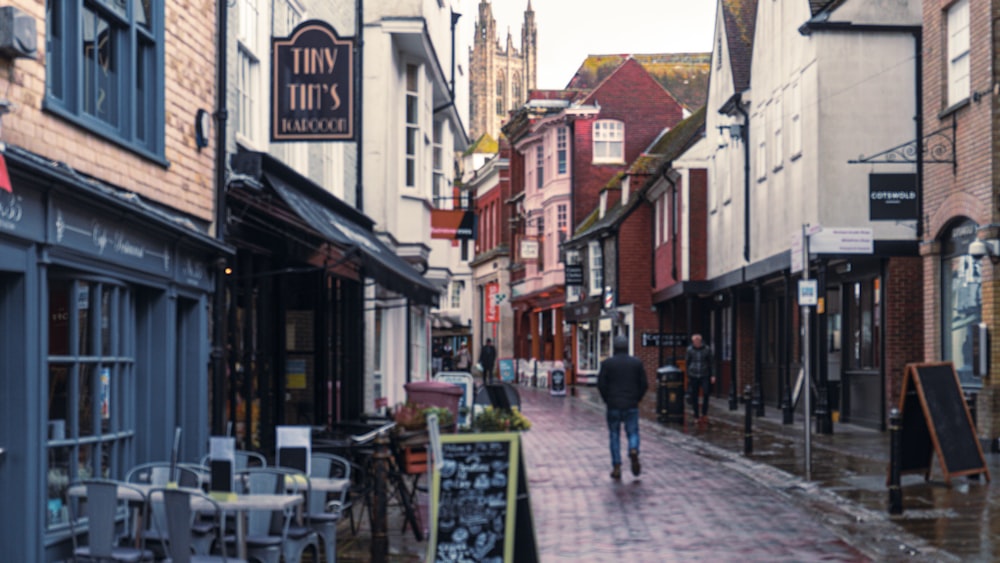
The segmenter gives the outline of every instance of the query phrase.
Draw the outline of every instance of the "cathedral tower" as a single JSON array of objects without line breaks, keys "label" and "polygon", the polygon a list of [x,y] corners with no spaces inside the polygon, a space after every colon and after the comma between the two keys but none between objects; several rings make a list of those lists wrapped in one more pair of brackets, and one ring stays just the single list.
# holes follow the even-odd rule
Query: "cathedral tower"
[{"label": "cathedral tower", "polygon": [[501,125],[507,120],[509,110],[518,108],[526,101],[528,91],[537,87],[537,31],[534,12],[528,0],[521,31],[521,49],[515,49],[509,27],[504,45],[500,44],[490,1],[482,0],[480,4],[473,45],[469,53],[470,97],[469,127],[471,138],[475,140],[488,133],[494,140],[499,138]]}]

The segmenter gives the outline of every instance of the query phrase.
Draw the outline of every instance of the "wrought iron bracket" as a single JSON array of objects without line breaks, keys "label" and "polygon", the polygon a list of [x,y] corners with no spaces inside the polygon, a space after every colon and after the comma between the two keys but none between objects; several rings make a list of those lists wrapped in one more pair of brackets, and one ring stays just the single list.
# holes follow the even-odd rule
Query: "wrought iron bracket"
[{"label": "wrought iron bracket", "polygon": [[922,140],[922,144],[914,140],[868,156],[859,156],[858,159],[848,161],[849,164],[873,164],[924,163],[945,163],[953,165],[953,172],[957,171],[957,162],[955,154],[955,144],[957,125],[956,120],[953,119],[951,124],[925,135]]}]

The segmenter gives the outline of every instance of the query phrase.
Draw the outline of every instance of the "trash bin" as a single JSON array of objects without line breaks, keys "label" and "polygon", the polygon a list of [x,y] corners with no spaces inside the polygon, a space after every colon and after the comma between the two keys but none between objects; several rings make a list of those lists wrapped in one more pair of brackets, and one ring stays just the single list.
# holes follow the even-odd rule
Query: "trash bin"
[{"label": "trash bin", "polygon": [[657,393],[657,418],[660,423],[683,423],[684,407],[683,371],[674,365],[666,365],[657,369],[658,388]]}]

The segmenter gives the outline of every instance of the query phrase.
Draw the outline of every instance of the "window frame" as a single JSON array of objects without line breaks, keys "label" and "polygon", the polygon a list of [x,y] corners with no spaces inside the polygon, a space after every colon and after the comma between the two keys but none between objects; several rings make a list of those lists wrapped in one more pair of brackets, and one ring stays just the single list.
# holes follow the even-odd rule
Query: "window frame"
[{"label": "window frame", "polygon": [[[58,387],[53,387],[61,374],[64,379],[65,407],[57,413],[50,400],[45,413],[50,429],[46,437],[46,482],[45,529],[48,534],[69,530],[68,511],[61,505],[63,477],[58,468],[65,462],[65,479],[68,484],[86,477],[121,478],[134,461],[135,440],[138,422],[134,406],[129,399],[135,395],[138,383],[137,354],[137,296],[133,288],[120,282],[57,268],[50,273],[46,299],[49,304],[49,347],[46,351],[47,381],[50,397],[59,397]],[[89,418],[81,407],[85,391],[88,398]],[[55,421],[62,421],[62,432],[52,429]],[[90,452],[87,457],[88,466],[80,463],[84,451]],[[106,417],[102,407],[106,402],[108,408]],[[61,343],[59,327],[65,340]],[[86,421],[90,433],[83,428]],[[94,462],[100,464],[94,472]],[[58,491],[52,498],[54,486]]]},{"label": "window frame", "polygon": [[535,180],[536,184],[536,188],[540,191],[544,189],[545,172],[545,165],[544,148],[543,144],[538,144],[535,148],[535,163],[536,175]]},{"label": "window frame", "polygon": [[792,105],[790,119],[790,124],[789,155],[791,160],[795,160],[802,155],[802,98],[800,80],[795,80],[791,86],[791,101]]},{"label": "window frame", "polygon": [[443,141],[444,133],[443,135],[444,124],[442,120],[435,119],[432,125],[432,207],[439,209],[452,209],[455,207],[453,194],[446,193],[446,187],[444,172]]},{"label": "window frame", "polygon": [[776,172],[783,168],[783,128],[782,99],[780,90],[775,96],[772,102],[771,106],[773,134],[773,142],[772,153],[773,157],[772,170]]},{"label": "window frame", "polygon": [[[148,26],[137,20],[134,3],[127,3],[123,13],[117,12],[106,3],[95,0],[70,0],[59,2],[48,0],[46,4],[46,73],[43,109],[71,122],[104,139],[151,160],[166,166],[165,99],[165,56],[164,3],[160,0],[151,0]],[[84,13],[95,13],[94,25],[104,22],[108,27],[108,37],[113,38],[114,68],[103,70],[108,87],[103,91],[114,96],[106,115],[101,117],[99,108],[88,111],[84,84],[88,58],[82,47]],[[100,73],[99,57],[93,57],[95,77]],[[113,67],[110,57],[107,67]]]},{"label": "window frame", "polygon": [[404,135],[403,139],[404,149],[404,186],[408,188],[417,188],[418,169],[419,167],[418,159],[420,140],[420,65],[412,62],[405,64],[403,69],[404,105]]},{"label": "window frame", "polygon": [[971,90],[971,33],[970,26],[971,20],[969,0],[957,0],[945,9],[946,44],[945,48],[946,56],[945,66],[946,72],[945,80],[947,87],[947,106],[951,107],[969,98]]},{"label": "window frame", "polygon": [[603,251],[600,241],[588,241],[588,293],[599,297],[603,295]]},{"label": "window frame", "polygon": [[557,166],[556,173],[561,176],[568,174],[568,127],[558,127],[556,134],[557,156]]},{"label": "window frame", "polygon": [[[625,125],[623,121],[612,119],[599,119],[594,121],[592,126],[593,146],[592,159],[594,163],[609,163],[620,164],[625,162]],[[616,146],[619,151],[612,151]]]}]

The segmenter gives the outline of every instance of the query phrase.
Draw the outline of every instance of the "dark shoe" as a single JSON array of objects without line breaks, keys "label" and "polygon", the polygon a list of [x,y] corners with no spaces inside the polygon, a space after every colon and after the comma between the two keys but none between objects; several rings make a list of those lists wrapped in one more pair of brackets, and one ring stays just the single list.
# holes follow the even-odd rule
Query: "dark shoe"
[{"label": "dark shoe", "polygon": [[631,471],[634,476],[639,476],[641,472],[641,466],[639,460],[639,454],[638,450],[633,449],[629,451],[629,455],[631,463]]},{"label": "dark shoe", "polygon": [[614,464],[613,469],[610,475],[612,479],[619,480],[621,479],[621,468],[620,464]]}]

